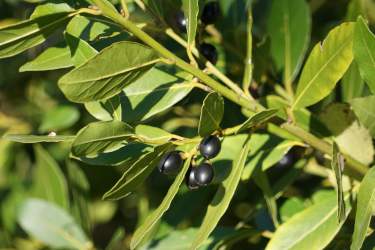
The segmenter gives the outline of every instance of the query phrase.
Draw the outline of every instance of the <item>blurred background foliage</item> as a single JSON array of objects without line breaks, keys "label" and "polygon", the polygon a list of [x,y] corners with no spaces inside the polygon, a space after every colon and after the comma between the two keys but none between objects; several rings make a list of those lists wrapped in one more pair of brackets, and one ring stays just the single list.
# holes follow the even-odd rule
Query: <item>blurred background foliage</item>
[{"label": "blurred background foliage", "polygon": [[[60,206],[70,213],[81,226],[97,249],[127,249],[131,235],[150,210],[156,207],[164,195],[172,180],[161,179],[155,172],[137,192],[119,201],[103,201],[102,196],[122,174],[121,167],[101,166],[91,166],[69,159],[69,143],[31,145],[15,143],[0,139],[0,249],[47,249],[44,245],[28,236],[17,223],[17,206],[29,196],[45,199]],[[48,46],[59,44],[64,39],[59,33],[49,38],[46,43],[14,57],[0,61],[0,136],[6,133],[38,134],[42,135],[54,132],[60,135],[74,134],[82,127],[95,119],[89,115],[84,106],[68,102],[57,87],[57,79],[68,70],[49,71],[34,73],[19,73],[20,66],[33,59]],[[235,249],[263,249],[267,241],[267,233],[274,229],[266,208],[261,190],[251,181],[241,183],[226,214],[210,240],[224,240]],[[298,156],[293,162],[293,168],[284,168],[282,163],[267,172],[272,183],[276,181],[285,190],[277,201],[282,221],[286,221],[293,215],[318,200],[320,196],[331,195],[332,189],[327,180],[327,173],[318,171],[309,165],[326,164],[319,153],[309,149],[294,148],[291,153]],[[215,191],[215,185],[196,192],[188,192],[186,188],[180,193],[160,224],[156,239],[162,239],[148,246],[148,249],[167,249],[168,244],[180,244],[184,238],[195,233],[201,222],[209,202]],[[217,66],[235,80],[241,80],[245,50],[244,39],[246,32],[245,0],[221,0],[222,16],[217,26],[225,40],[206,33],[202,39],[213,42],[220,52]],[[345,20],[355,20],[358,12],[370,19],[370,25],[375,24],[375,2],[363,0],[309,0],[312,16],[312,33],[310,46],[323,39],[329,30]],[[281,75],[276,71],[269,54],[270,46],[266,26],[271,0],[259,0],[254,2],[254,76],[258,85],[254,92],[260,98],[275,93],[275,84],[281,81]],[[192,94],[182,100],[174,107],[152,118],[148,123],[187,137],[196,136],[201,104],[205,94],[195,89]],[[28,18],[39,0],[0,0],[0,27]],[[242,113],[237,107],[226,101],[223,127],[233,126],[243,121],[245,117],[232,115]],[[157,28],[158,23],[153,22],[146,28],[167,46],[177,53],[184,55],[184,49],[165,37]],[[348,249],[340,245],[351,236],[351,231],[344,228],[329,249]],[[173,27],[173,16],[181,7],[175,1],[165,1],[170,13],[166,21]],[[142,14],[134,2],[128,1],[133,18],[148,22],[150,17]],[[317,112],[331,100],[341,100],[341,92],[337,91],[311,109]],[[238,234],[231,236],[231,228],[248,225],[249,232],[243,238]],[[54,197],[49,191],[49,185],[58,185],[60,197]],[[80,5],[82,1],[70,0],[72,4]],[[229,244],[232,239],[234,245]]]}]

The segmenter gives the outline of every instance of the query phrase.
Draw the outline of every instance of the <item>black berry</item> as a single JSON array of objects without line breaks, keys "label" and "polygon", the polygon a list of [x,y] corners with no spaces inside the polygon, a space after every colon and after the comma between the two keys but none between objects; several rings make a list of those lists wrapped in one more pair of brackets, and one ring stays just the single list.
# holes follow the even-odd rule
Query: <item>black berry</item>
[{"label": "black berry", "polygon": [[191,190],[195,190],[199,188],[199,184],[196,181],[195,176],[196,168],[194,167],[190,167],[190,168],[187,173],[186,178],[186,183],[187,187]]},{"label": "black berry", "polygon": [[158,165],[158,168],[161,173],[168,174],[175,174],[179,172],[182,166],[183,162],[181,155],[179,151],[173,151],[164,155],[160,161]]},{"label": "black berry", "polygon": [[209,159],[213,158],[218,155],[221,149],[221,143],[218,137],[211,135],[212,136],[205,137],[201,142],[199,146],[199,149],[201,154],[204,158]]},{"label": "black berry", "polygon": [[201,21],[205,24],[211,24],[215,23],[220,15],[220,7],[218,2],[214,1],[213,1],[206,4],[203,9],[201,17]]},{"label": "black berry", "polygon": [[187,31],[187,19],[182,11],[178,11],[176,14],[174,21],[176,27],[179,32],[186,33]]},{"label": "black berry", "polygon": [[276,166],[280,168],[285,168],[290,167],[294,164],[295,160],[293,154],[292,154],[288,152],[288,153],[284,155],[282,159],[278,162]]},{"label": "black berry", "polygon": [[199,186],[205,186],[211,183],[214,177],[214,172],[213,168],[210,164],[206,163],[201,163],[194,171],[194,178],[196,182]]},{"label": "black berry", "polygon": [[217,64],[216,63],[218,59],[218,56],[216,48],[212,45],[207,43],[202,43],[201,45],[200,43],[199,49],[200,53],[209,61],[213,64]]}]

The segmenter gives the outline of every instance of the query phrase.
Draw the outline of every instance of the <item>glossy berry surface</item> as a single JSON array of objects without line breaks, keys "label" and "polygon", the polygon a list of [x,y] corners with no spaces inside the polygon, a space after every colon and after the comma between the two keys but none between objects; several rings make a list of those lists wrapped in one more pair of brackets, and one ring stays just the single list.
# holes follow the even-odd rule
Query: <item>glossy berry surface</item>
[{"label": "glossy berry surface", "polygon": [[204,158],[209,159],[213,158],[218,155],[221,149],[221,143],[218,137],[214,136],[210,135],[212,136],[205,137],[201,142],[199,146],[199,149],[201,154]]},{"label": "glossy berry surface", "polygon": [[207,43],[203,43],[199,46],[199,50],[202,55],[209,61],[213,64],[216,64],[217,60],[218,60],[218,56],[216,48],[212,45]]},{"label": "glossy berry surface", "polygon": [[183,162],[182,158],[179,151],[173,151],[164,155],[160,161],[158,165],[158,168],[161,173],[168,174],[177,174],[180,170],[182,166]]},{"label": "glossy berry surface", "polygon": [[205,186],[211,183],[214,177],[214,171],[212,165],[211,165],[207,163],[203,163],[196,167],[196,168],[194,172],[194,178],[196,182],[199,186]]},{"label": "glossy berry surface", "polygon": [[186,33],[187,31],[187,19],[182,11],[178,11],[176,14],[174,21],[176,27],[179,32]]},{"label": "glossy berry surface", "polygon": [[196,181],[195,177],[196,167],[190,167],[190,168],[187,173],[186,178],[186,184],[190,191],[191,190],[195,190],[199,188],[199,184]]},{"label": "glossy berry surface", "polygon": [[206,4],[203,9],[201,17],[201,21],[205,24],[211,24],[215,23],[220,15],[220,7],[218,2],[214,1],[213,1]]}]

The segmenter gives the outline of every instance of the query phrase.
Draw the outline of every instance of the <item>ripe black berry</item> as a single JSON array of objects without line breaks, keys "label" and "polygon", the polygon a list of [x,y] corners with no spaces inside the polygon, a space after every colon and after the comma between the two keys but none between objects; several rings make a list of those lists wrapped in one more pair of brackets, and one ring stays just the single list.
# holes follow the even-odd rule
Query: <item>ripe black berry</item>
[{"label": "ripe black berry", "polygon": [[211,135],[212,136],[205,137],[201,142],[199,146],[199,149],[201,154],[204,158],[209,159],[213,158],[218,155],[221,149],[221,143],[218,137]]},{"label": "ripe black berry", "polygon": [[289,151],[288,153],[284,155],[282,159],[278,162],[276,166],[280,168],[284,168],[289,167],[293,165],[295,161],[293,154],[292,155]]},{"label": "ripe black berry", "polygon": [[213,179],[214,175],[214,171],[212,166],[210,164],[206,163],[201,163],[194,171],[194,178],[196,182],[199,186],[205,186],[209,184],[210,184]]},{"label": "ripe black berry", "polygon": [[201,17],[201,21],[205,24],[213,24],[217,20],[220,15],[220,7],[218,2],[214,1],[213,1],[206,4],[203,9]]},{"label": "ripe black berry", "polygon": [[179,151],[173,151],[164,155],[160,161],[158,165],[158,168],[161,173],[168,174],[175,174],[179,172],[182,166],[183,162],[182,158]]},{"label": "ripe black berry", "polygon": [[182,11],[178,11],[176,14],[174,21],[176,27],[179,32],[186,33],[187,31],[187,19]]},{"label": "ripe black berry", "polygon": [[217,64],[216,63],[218,59],[218,56],[216,48],[212,45],[207,43],[202,43],[201,45],[200,43],[199,49],[200,53],[209,61],[213,64]]},{"label": "ripe black berry", "polygon": [[186,178],[186,184],[190,191],[191,190],[195,190],[199,188],[199,184],[196,181],[195,177],[196,167],[190,167],[190,168],[187,173]]}]

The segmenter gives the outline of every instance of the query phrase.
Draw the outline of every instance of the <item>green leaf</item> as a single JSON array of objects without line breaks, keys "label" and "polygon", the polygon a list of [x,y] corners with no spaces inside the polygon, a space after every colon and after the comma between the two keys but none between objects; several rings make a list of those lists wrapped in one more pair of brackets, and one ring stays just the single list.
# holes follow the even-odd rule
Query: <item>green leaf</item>
[{"label": "green leaf", "polygon": [[338,144],[341,152],[349,155],[366,165],[372,163],[374,156],[374,148],[371,136],[368,130],[360,124],[355,115],[348,104],[338,103],[333,103],[328,105],[319,116],[320,119],[328,129],[333,137],[334,141]]},{"label": "green leaf", "polygon": [[354,232],[352,238],[351,250],[360,250],[367,234],[367,231],[370,224],[371,218],[373,214],[373,205],[375,201],[375,184],[374,180],[375,176],[375,169],[373,166],[366,174],[364,178],[361,183],[358,193],[357,198],[357,206],[355,219]]},{"label": "green leaf", "polygon": [[294,197],[288,199],[281,205],[280,210],[280,217],[283,222],[285,222],[291,218],[291,217],[300,212],[304,210],[305,208],[304,202],[300,198]]},{"label": "green leaf", "polygon": [[126,142],[126,139],[133,135],[134,130],[130,126],[125,123],[118,121],[110,121],[106,122],[99,122],[91,123],[79,131],[75,139],[72,144],[72,151],[73,155],[80,157],[85,156],[85,157],[95,155],[102,152],[111,151],[118,148]]},{"label": "green leaf", "polygon": [[118,250],[122,248],[123,246],[123,242],[125,235],[125,231],[123,228],[119,227],[114,233],[109,243],[106,247],[105,250]]},{"label": "green leaf", "polygon": [[338,215],[338,221],[340,222],[344,221],[346,217],[344,197],[342,178],[344,169],[344,158],[342,154],[340,152],[337,144],[333,142],[333,145],[331,167],[335,175],[336,181],[336,190],[337,194],[338,212],[337,217]]},{"label": "green leaf", "polygon": [[363,91],[365,86],[364,84],[365,84],[360,75],[358,67],[356,61],[353,61],[349,68],[343,77],[341,81],[342,87],[341,91],[342,95],[342,99],[347,102],[353,99],[354,98],[362,96]]},{"label": "green leaf", "polygon": [[272,2],[270,17],[268,21],[268,29],[271,39],[271,52],[274,60],[275,60],[278,70],[284,70],[284,82],[292,82],[296,76],[300,68],[310,40],[311,18],[308,4],[303,0],[278,0]]},{"label": "green leaf", "polygon": [[253,115],[244,122],[238,130],[237,133],[241,132],[245,130],[251,129],[262,124],[266,122],[273,117],[276,116],[276,115],[279,110],[277,109],[266,109],[268,110],[263,110]]},{"label": "green leaf", "polygon": [[207,209],[207,211],[197,235],[195,239],[192,244],[191,249],[195,249],[202,245],[204,241],[208,238],[229,206],[230,202],[233,197],[241,176],[248,154],[250,150],[250,144],[248,139],[244,144],[239,155],[233,162],[233,167],[229,175],[222,183],[219,187],[213,199]]},{"label": "green leaf", "polygon": [[359,98],[352,99],[350,102],[354,112],[358,118],[361,123],[369,130],[373,138],[374,136],[375,138],[375,95],[371,95],[373,96],[370,96]]},{"label": "green leaf", "polygon": [[118,42],[104,49],[100,53],[84,64],[65,75],[58,82],[60,88],[68,99],[74,102],[84,102],[95,101],[109,98],[121,92],[124,87],[134,82],[146,73],[159,59],[158,55],[150,48],[138,43],[130,42]]},{"label": "green leaf", "polygon": [[56,131],[62,130],[68,128],[73,125],[77,122],[80,116],[79,112],[75,107],[71,106],[65,106],[61,105],[63,106],[58,106],[48,111],[44,114],[43,115],[42,121],[39,127],[39,131],[41,132]]},{"label": "green leaf", "polygon": [[48,36],[52,34],[55,30],[67,23],[72,16],[68,13],[57,13],[29,20],[5,27],[0,29],[0,58],[4,58],[13,56],[18,54],[30,48],[40,44],[45,41]]},{"label": "green leaf", "polygon": [[[298,213],[277,229],[267,246],[265,250],[320,250],[325,248],[335,236],[342,226],[344,221],[340,223],[337,222],[337,214],[338,206],[336,197],[334,195],[326,198],[309,207],[302,212]],[[345,195],[345,201],[347,209],[346,217],[351,210],[350,195]]]},{"label": "green leaf", "polygon": [[60,13],[70,13],[74,11],[75,10],[68,5],[69,4],[63,3],[57,3],[59,4],[51,3],[47,3],[45,4],[44,4],[37,6],[30,17],[30,19],[35,19],[39,17],[47,16],[51,14]]},{"label": "green leaf", "polygon": [[70,48],[71,56],[73,62],[75,67],[79,67],[98,54],[98,52],[85,41],[81,39],[70,34],[69,35],[69,31],[67,28],[65,35],[65,39]]},{"label": "green leaf", "polygon": [[198,22],[199,5],[199,1],[197,0],[183,0],[182,2],[183,6],[183,10],[188,22],[187,25],[187,36],[188,40],[187,47],[188,53],[192,53],[191,52],[195,45],[195,40]]},{"label": "green leaf", "polygon": [[193,88],[190,82],[190,76],[187,76],[181,72],[174,75],[168,73],[158,68],[153,68],[141,78],[123,89],[123,93],[105,101],[101,102],[95,102],[85,103],[86,109],[96,118],[100,120],[122,120],[131,124],[148,119],[157,114],[171,107],[188,95]]},{"label": "green leaf", "polygon": [[292,108],[297,109],[312,105],[326,97],[334,88],[339,79],[343,76],[351,63],[353,58],[352,50],[354,23],[343,23],[330,31],[324,41],[315,45],[306,62],[301,75],[297,88],[295,99]]},{"label": "green leaf", "polygon": [[166,144],[161,146],[157,147],[151,152],[147,153],[140,158],[130,166],[128,167],[126,171],[113,187],[108,191],[104,194],[103,199],[117,200],[122,198],[137,190],[138,186],[144,182],[151,173],[162,157],[166,151],[167,151],[171,148],[171,144]]},{"label": "green leaf", "polygon": [[255,182],[262,191],[267,207],[269,213],[272,220],[274,226],[277,227],[279,226],[277,208],[276,200],[273,194],[273,191],[270,184],[267,176],[266,173],[259,168],[256,168],[254,172],[254,178],[253,178]]},{"label": "green leaf", "polygon": [[67,210],[69,206],[69,199],[67,185],[64,175],[57,163],[48,153],[47,151],[37,144],[34,147],[36,158],[36,168],[34,173],[33,182],[33,186],[32,190],[33,196],[47,200],[54,203],[59,206]]},{"label": "green leaf", "polygon": [[164,130],[159,128],[146,125],[137,125],[135,128],[135,134],[139,140],[140,140],[145,143],[152,144],[164,144],[168,142],[175,137],[174,136],[174,135]]},{"label": "green leaf", "polygon": [[78,249],[78,250],[89,249],[92,245],[87,238],[80,227],[76,224],[71,216],[65,211],[51,203],[37,199],[28,199],[21,205],[18,217],[18,221],[22,229],[26,231],[28,234],[49,246],[53,248]]},{"label": "green leaf", "polygon": [[207,136],[211,134],[215,131],[220,128],[220,124],[222,120],[224,113],[224,101],[221,95],[215,92],[212,92],[207,95],[203,102],[198,128],[198,132],[201,137]]},{"label": "green leaf", "polygon": [[355,27],[354,33],[354,37],[353,50],[355,60],[358,65],[360,73],[362,77],[368,85],[371,91],[375,94],[375,37],[374,35],[367,26],[364,19],[362,17],[358,17]]},{"label": "green leaf", "polygon": [[75,219],[81,226],[85,231],[87,233],[91,232],[91,222],[90,217],[88,199],[89,201],[89,195],[90,185],[87,179],[83,170],[77,164],[72,161],[67,161],[67,170],[69,186],[71,193],[72,198],[71,203],[71,210],[73,215]]},{"label": "green leaf", "polygon": [[131,241],[130,246],[131,249],[135,249],[142,241],[149,231],[150,232],[156,226],[158,221],[160,220],[163,215],[169,208],[174,198],[177,194],[180,186],[184,180],[187,172],[190,166],[191,156],[187,160],[186,158],[184,165],[182,169],[175,179],[173,183],[170,187],[159,207],[150,214],[147,217],[142,225],[136,229]]},{"label": "green leaf", "polygon": [[25,135],[11,134],[7,134],[3,136],[4,139],[16,142],[25,143],[31,143],[50,142],[56,142],[73,141],[75,138],[75,136],[65,135],[55,135],[57,136],[51,135],[42,136],[32,135]]},{"label": "green leaf", "polygon": [[68,47],[64,46],[65,47],[51,47],[46,49],[33,60],[27,63],[20,67],[19,72],[33,71],[44,71],[53,70],[72,67],[73,63],[70,55],[70,51]]}]

